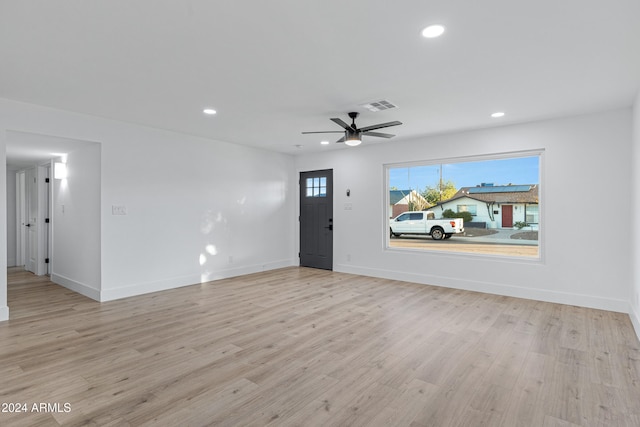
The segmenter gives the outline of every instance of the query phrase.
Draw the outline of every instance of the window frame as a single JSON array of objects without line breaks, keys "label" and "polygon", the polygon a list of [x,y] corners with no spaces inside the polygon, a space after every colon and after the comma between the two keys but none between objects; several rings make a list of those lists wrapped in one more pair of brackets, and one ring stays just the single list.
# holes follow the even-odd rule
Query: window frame
[{"label": "window frame", "polygon": [[[472,216],[477,216],[477,205],[473,204],[457,204],[456,207],[457,213],[465,212],[469,212]],[[466,208],[463,210],[459,209],[462,207]],[[473,208],[471,209],[468,208]]]},{"label": "window frame", "polygon": [[[530,149],[528,150],[503,152],[453,157],[420,160],[404,162],[384,163],[382,169],[384,186],[383,209],[382,215],[383,219],[383,251],[391,253],[404,253],[409,252],[427,255],[477,258],[488,258],[497,260],[541,264],[545,263],[545,240],[544,213],[545,199],[543,190],[546,186],[544,170],[545,160],[545,149]],[[389,220],[390,208],[390,170],[394,168],[404,168],[450,164],[512,159],[538,156],[538,223],[538,256],[505,255],[459,251],[449,251],[434,249],[420,249],[390,246]]]}]

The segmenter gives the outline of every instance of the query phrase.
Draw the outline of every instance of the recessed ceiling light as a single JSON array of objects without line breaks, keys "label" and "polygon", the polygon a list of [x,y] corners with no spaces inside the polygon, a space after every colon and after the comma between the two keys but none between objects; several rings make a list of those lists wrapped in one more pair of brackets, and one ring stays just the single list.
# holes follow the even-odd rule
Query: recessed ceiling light
[{"label": "recessed ceiling light", "polygon": [[203,110],[203,113],[209,115],[214,115],[218,112],[216,110],[208,108],[207,108]]},{"label": "recessed ceiling light", "polygon": [[445,27],[441,25],[431,25],[425,28],[424,28],[422,32],[422,36],[426,38],[433,38],[441,36],[444,32],[445,31]]},{"label": "recessed ceiling light", "polygon": [[329,145],[330,143],[331,142],[324,140],[326,141],[321,141],[321,144],[324,145]]},{"label": "recessed ceiling light", "polygon": [[495,118],[499,118],[504,116],[506,114],[503,112],[496,112],[492,114],[491,113],[491,117]]}]

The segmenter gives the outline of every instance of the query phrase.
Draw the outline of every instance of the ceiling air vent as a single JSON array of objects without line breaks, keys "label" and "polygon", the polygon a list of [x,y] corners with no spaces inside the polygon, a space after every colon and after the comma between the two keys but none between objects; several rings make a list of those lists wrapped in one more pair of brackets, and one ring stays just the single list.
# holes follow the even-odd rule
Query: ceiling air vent
[{"label": "ceiling air vent", "polygon": [[399,108],[394,104],[386,100],[378,100],[380,101],[376,101],[360,105],[363,107],[373,112],[376,112],[394,108]]}]

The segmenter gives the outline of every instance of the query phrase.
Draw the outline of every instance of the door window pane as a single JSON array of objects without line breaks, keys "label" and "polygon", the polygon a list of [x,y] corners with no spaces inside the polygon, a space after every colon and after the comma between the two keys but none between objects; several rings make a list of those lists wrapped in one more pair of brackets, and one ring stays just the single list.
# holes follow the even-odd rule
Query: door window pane
[{"label": "door window pane", "polygon": [[313,178],[306,178],[306,197],[326,197],[327,189],[327,177],[317,177]]}]

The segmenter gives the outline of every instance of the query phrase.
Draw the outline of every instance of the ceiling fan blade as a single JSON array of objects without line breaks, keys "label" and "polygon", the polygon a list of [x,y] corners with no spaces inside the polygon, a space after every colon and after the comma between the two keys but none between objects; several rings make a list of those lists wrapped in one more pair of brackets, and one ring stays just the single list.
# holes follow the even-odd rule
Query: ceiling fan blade
[{"label": "ceiling fan blade", "polygon": [[303,134],[311,134],[328,133],[344,133],[344,131],[311,131],[309,132],[300,132]]},{"label": "ceiling fan blade", "polygon": [[387,138],[391,138],[395,136],[396,135],[391,134],[376,132],[371,132],[367,131],[369,132],[363,132],[364,135],[378,137]]},{"label": "ceiling fan blade", "polygon": [[343,143],[345,140],[345,136],[343,136],[343,137],[336,141],[336,143]]},{"label": "ceiling fan blade", "polygon": [[402,122],[398,121],[393,121],[391,122],[383,123],[375,125],[367,126],[360,129],[359,130],[363,132],[367,132],[367,131],[389,127],[393,126],[402,125]]},{"label": "ceiling fan blade", "polygon": [[342,119],[338,118],[331,118],[330,120],[334,122],[340,126],[345,129],[352,129],[351,126],[344,122]]}]

